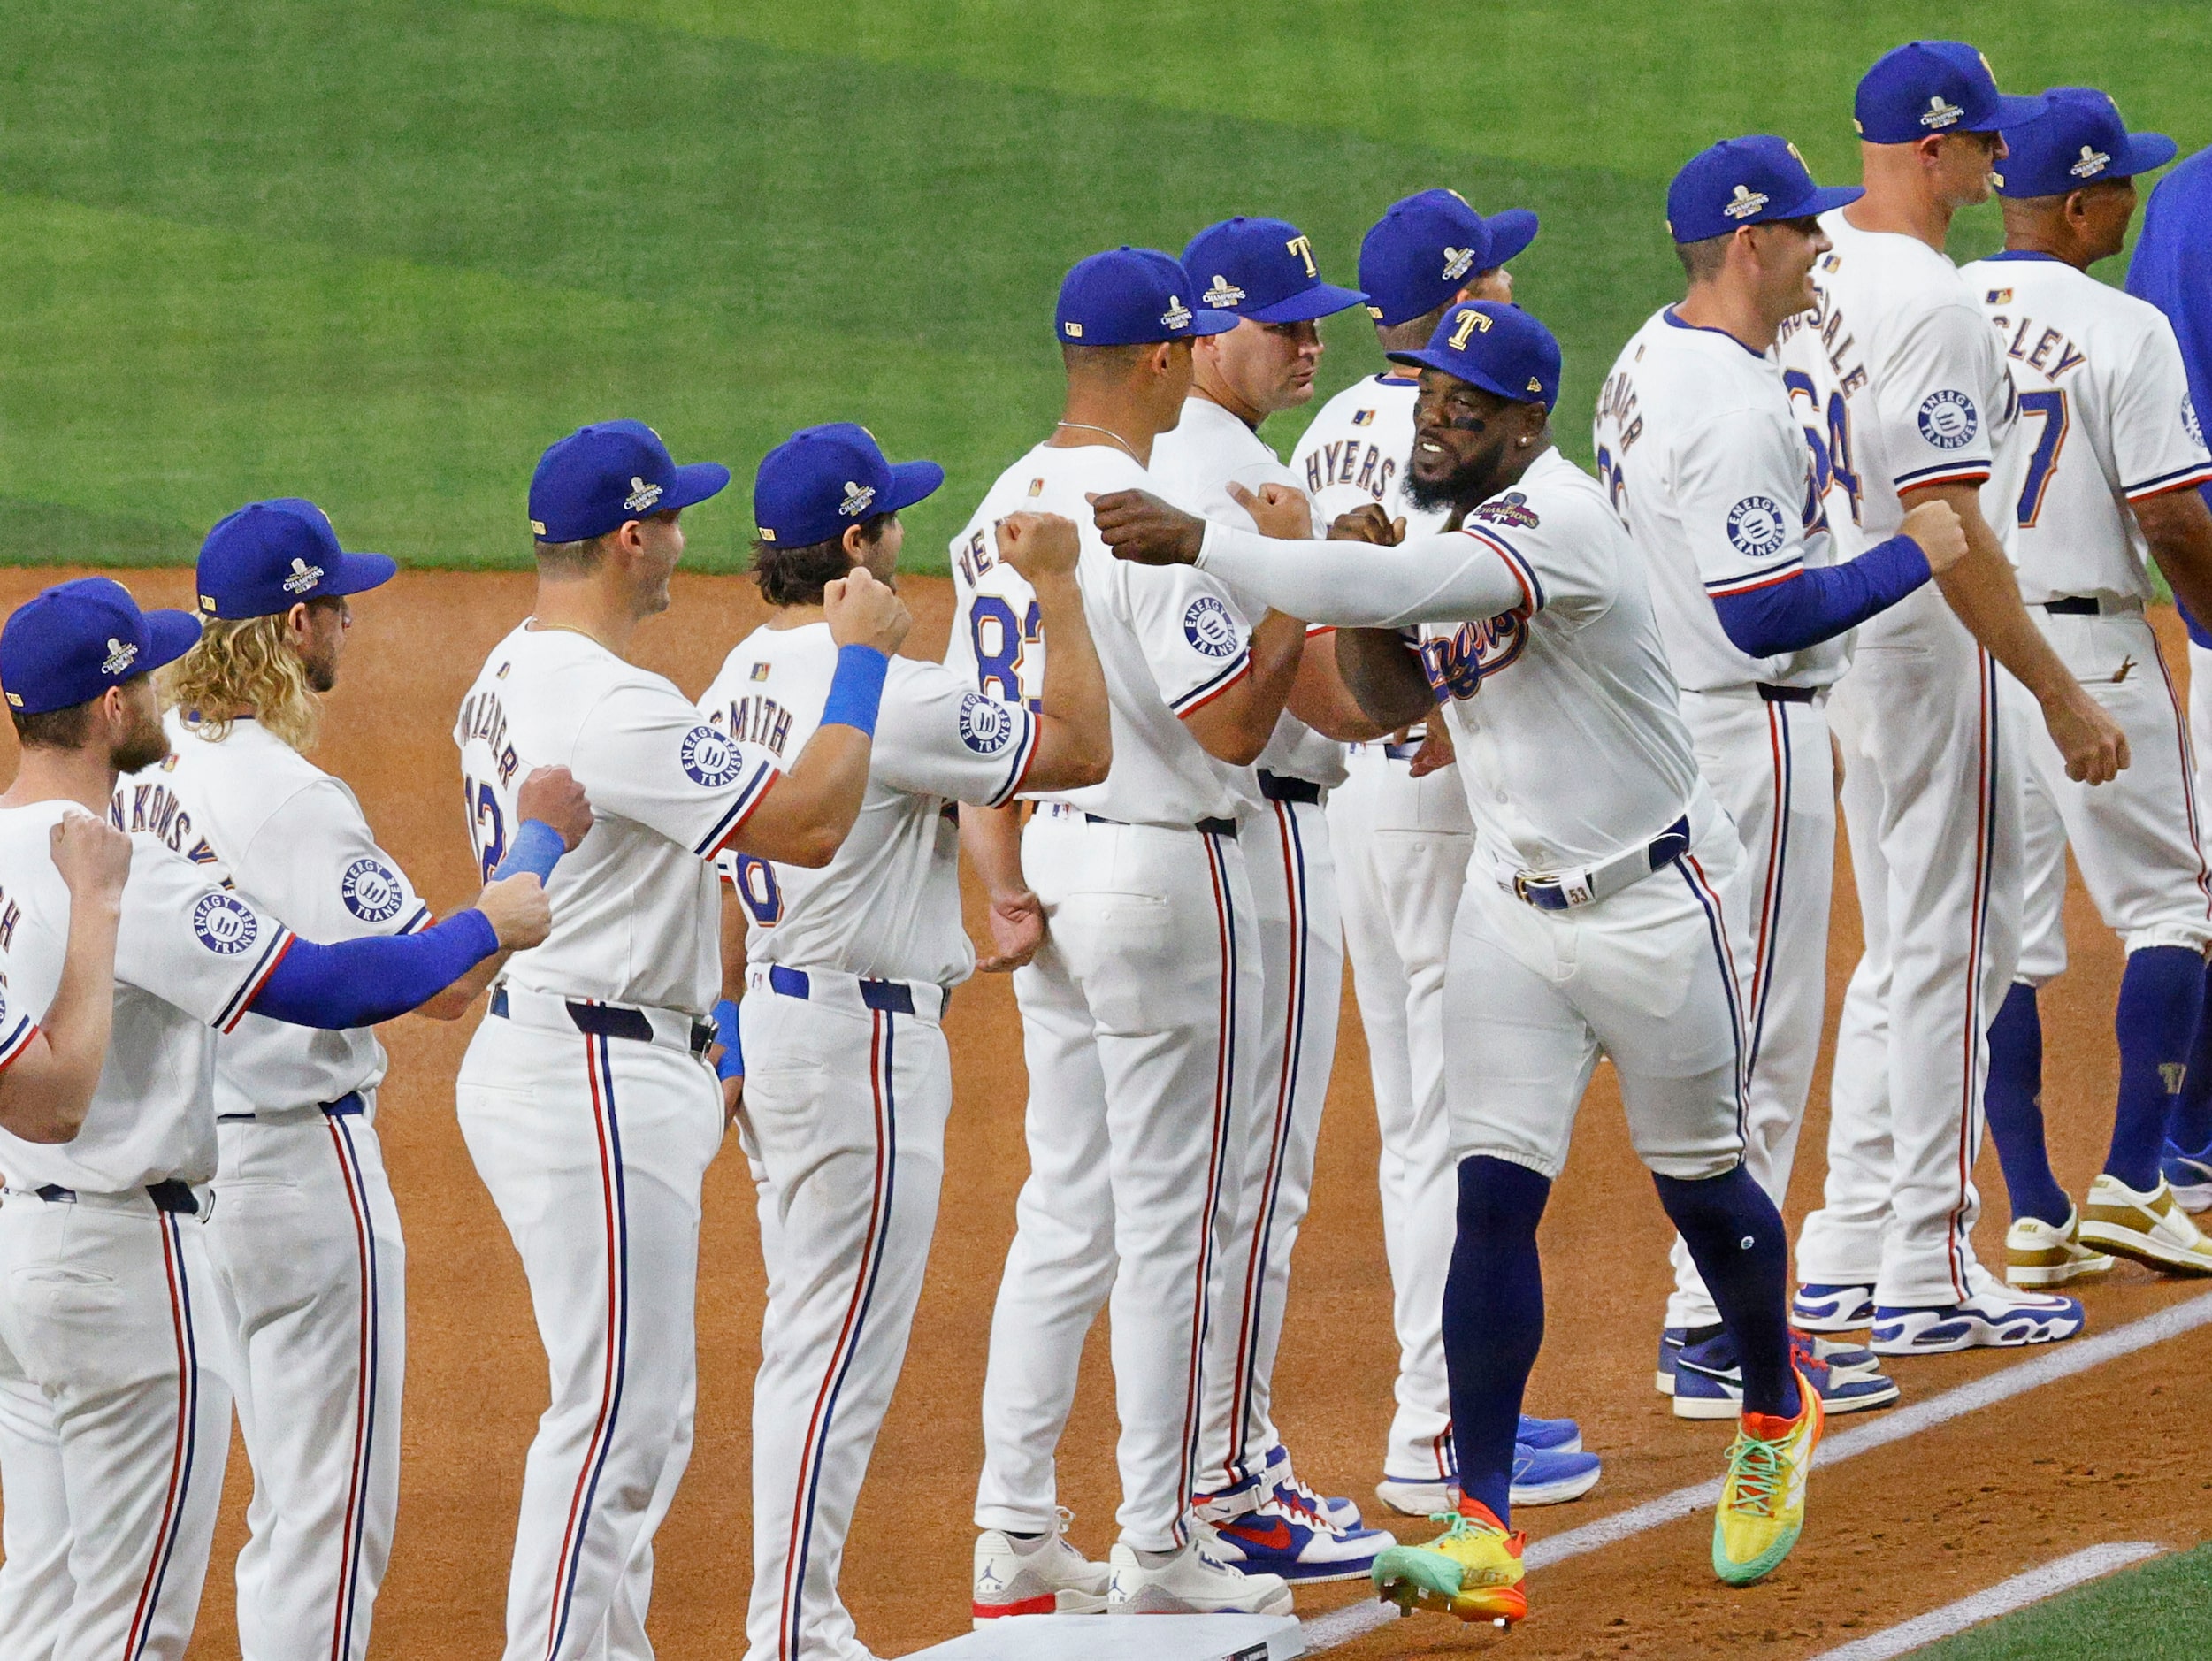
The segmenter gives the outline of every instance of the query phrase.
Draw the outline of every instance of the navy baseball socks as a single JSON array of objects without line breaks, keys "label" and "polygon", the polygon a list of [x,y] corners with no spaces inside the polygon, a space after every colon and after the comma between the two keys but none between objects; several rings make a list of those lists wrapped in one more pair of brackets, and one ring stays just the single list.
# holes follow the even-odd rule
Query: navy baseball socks
[{"label": "navy baseball socks", "polygon": [[1525,1387],[1541,1347],[1544,1327],[1543,1290],[1535,1236],[1552,1185],[1547,1178],[1522,1166],[1487,1156],[1472,1156],[1458,1165],[1458,1229],[1443,1299],[1442,1334],[1446,1359],[1458,1467],[1465,1499],[1484,1507],[1501,1527],[1510,1526],[1511,1471]]},{"label": "navy baseball socks", "polygon": [[2212,974],[2208,976],[2181,1090],[2173,1098],[2162,1152],[2162,1172],[2183,1208],[2193,1213],[2212,1208]]},{"label": "navy baseball socks", "polygon": [[2048,1162],[2041,1105],[2042,1040],[2036,989],[2024,983],[2012,984],[1988,1034],[1989,1059],[1985,1099],[1986,1127],[1998,1152],[2014,1219],[2032,1218],[2063,1230],[2072,1215],[2072,1203],[2058,1183]]},{"label": "navy baseball socks", "polygon": [[1741,1164],[1721,1176],[1688,1181],[1654,1173],[1653,1180],[1665,1211],[1688,1249],[1734,1344],[1741,1375],[1742,1412],[1794,1420],[1803,1410],[1788,1328],[1787,1244],[1785,1227],[1776,1207]]}]

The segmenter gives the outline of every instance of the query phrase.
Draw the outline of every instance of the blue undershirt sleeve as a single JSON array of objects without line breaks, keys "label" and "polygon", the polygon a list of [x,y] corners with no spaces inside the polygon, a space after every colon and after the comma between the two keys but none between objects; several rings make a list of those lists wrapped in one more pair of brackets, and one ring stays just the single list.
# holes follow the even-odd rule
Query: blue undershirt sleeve
[{"label": "blue undershirt sleeve", "polygon": [[1801,570],[1781,581],[1736,594],[1712,597],[1716,613],[1730,641],[1749,656],[1766,657],[1795,653],[1845,632],[1899,601],[1930,580],[1932,574],[1925,554],[1912,539],[1900,534],[1842,564]]},{"label": "blue undershirt sleeve", "polygon": [[500,948],[493,925],[482,912],[471,907],[409,936],[365,938],[325,945],[295,939],[249,1007],[254,1013],[296,1025],[337,1031],[371,1026],[413,1010]]}]

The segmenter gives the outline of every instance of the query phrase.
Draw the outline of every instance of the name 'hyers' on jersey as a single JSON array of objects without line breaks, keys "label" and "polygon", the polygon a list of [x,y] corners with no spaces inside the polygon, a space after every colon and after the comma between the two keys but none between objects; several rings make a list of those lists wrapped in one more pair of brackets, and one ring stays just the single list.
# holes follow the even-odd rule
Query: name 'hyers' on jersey
[{"label": "name 'hyers' on jersey", "polygon": [[[1310,497],[1333,486],[1350,486],[1364,492],[1378,501],[1386,500],[1401,465],[1399,457],[1385,455],[1379,443],[1354,437],[1322,443],[1304,458],[1304,476]],[[1368,411],[1355,413],[1353,420],[1359,423],[1359,413],[1373,414]]]}]

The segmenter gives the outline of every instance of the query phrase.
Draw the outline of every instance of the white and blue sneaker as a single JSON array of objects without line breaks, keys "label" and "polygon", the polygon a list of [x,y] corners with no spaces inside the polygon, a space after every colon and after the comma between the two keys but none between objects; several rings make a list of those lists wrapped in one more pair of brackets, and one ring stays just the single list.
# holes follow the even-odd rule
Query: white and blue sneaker
[{"label": "white and blue sneaker", "polygon": [[1579,1425],[1572,1419],[1544,1419],[1523,1413],[1519,1420],[1516,1439],[1518,1444],[1542,1451],[1572,1453],[1581,1451],[1582,1443]]},{"label": "white and blue sneaker", "polygon": [[1358,1531],[1366,1527],[1357,1503],[1347,1496],[1323,1496],[1297,1477],[1286,1447],[1279,1443],[1271,1450],[1265,1462],[1263,1485],[1311,1509],[1342,1531]]},{"label": "white and blue sneaker", "polygon": [[1806,1282],[1799,1285],[1792,1301],[1791,1320],[1793,1325],[1812,1332],[1849,1331],[1871,1326],[1875,1317],[1874,1285],[1869,1283],[1853,1284]]},{"label": "white and blue sneaker", "polygon": [[1362,1579],[1368,1575],[1378,1555],[1397,1542],[1388,1532],[1360,1527],[1343,1530],[1305,1503],[1293,1488],[1268,1486],[1264,1475],[1194,1500],[1193,1512],[1205,1543],[1216,1559],[1247,1575],[1274,1575],[1289,1582],[1313,1583]]},{"label": "white and blue sneaker", "polygon": [[[1734,1336],[1725,1331],[1702,1343],[1688,1345],[1678,1354],[1672,1410],[1677,1418],[1704,1420],[1734,1420],[1742,1414],[1743,1377]],[[1801,1378],[1820,1397],[1825,1414],[1845,1413],[1890,1405],[1900,1397],[1899,1386],[1872,1367],[1873,1358],[1868,1354],[1869,1370],[1842,1371],[1815,1356],[1809,1340],[1792,1335],[1792,1358]]]},{"label": "white and blue sneaker", "polygon": [[1871,1348],[1881,1355],[1948,1353],[1981,1347],[2019,1347],[2063,1340],[2078,1334],[2086,1322],[2083,1305],[2074,1298],[2008,1287],[1975,1263],[1968,1270],[1969,1297],[1961,1303],[1933,1307],[1880,1307],[1876,1311]]},{"label": "white and blue sneaker", "polygon": [[[1595,1487],[1603,1473],[1600,1458],[1578,1449],[1542,1449],[1516,1443],[1509,1499],[1513,1507],[1556,1504],[1577,1499]],[[1456,1474],[1405,1478],[1386,1476],[1376,1490],[1378,1498],[1391,1510],[1405,1516],[1431,1517],[1457,1509],[1460,1492]]]},{"label": "white and blue sneaker", "polygon": [[[1879,1373],[1879,1360],[1871,1351],[1862,1345],[1791,1328],[1792,1346],[1801,1362],[1809,1358],[1840,1375]],[[1718,1327],[1699,1329],[1669,1327],[1662,1331],[1656,1378],[1657,1393],[1672,1397],[1675,1393],[1675,1366],[1681,1351],[1691,1341],[1693,1331],[1701,1331],[1707,1339],[1720,1333]]]},{"label": "white and blue sneaker", "polygon": [[2212,1146],[2191,1155],[2169,1139],[2164,1145],[2160,1169],[2181,1210],[2195,1215],[2212,1208]]}]

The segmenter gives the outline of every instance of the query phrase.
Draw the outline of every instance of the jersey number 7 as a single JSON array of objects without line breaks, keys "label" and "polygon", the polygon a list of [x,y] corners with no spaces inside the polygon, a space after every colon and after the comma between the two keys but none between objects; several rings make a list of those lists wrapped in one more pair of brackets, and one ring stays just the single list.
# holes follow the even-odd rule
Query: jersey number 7
[{"label": "jersey number 7", "polygon": [[2066,394],[2059,389],[2021,393],[2018,400],[2024,416],[2040,416],[2043,423],[2037,444],[2030,458],[2017,511],[2017,523],[2023,527],[2033,527],[2057,463],[2070,424]]}]

